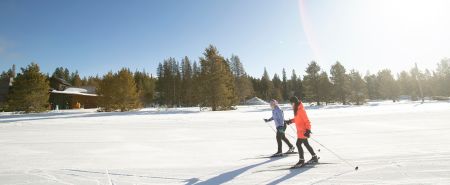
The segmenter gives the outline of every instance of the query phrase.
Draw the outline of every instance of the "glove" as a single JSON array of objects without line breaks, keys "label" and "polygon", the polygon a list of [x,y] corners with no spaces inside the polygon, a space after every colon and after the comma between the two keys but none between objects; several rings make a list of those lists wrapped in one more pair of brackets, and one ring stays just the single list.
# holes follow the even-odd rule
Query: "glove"
[{"label": "glove", "polygon": [[312,133],[311,130],[307,129],[305,133],[304,134],[305,137],[309,138],[311,133]]},{"label": "glove", "polygon": [[285,120],[284,123],[288,125],[292,123],[292,120]]},{"label": "glove", "polygon": [[271,120],[267,119],[264,119],[265,122],[269,122]]}]

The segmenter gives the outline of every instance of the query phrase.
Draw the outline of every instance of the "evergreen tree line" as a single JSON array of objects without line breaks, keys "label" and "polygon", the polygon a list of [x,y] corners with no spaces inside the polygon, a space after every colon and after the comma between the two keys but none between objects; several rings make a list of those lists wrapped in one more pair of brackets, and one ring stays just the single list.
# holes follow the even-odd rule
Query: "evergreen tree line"
[{"label": "evergreen tree line", "polygon": [[171,107],[176,106],[189,106],[210,107],[214,110],[225,110],[232,109],[233,106],[251,96],[253,91],[249,76],[247,75],[241,62],[238,56],[232,55],[229,59],[222,56],[214,46],[209,46],[204,52],[202,57],[199,58],[199,62],[193,62],[186,56],[179,62],[172,58],[167,59],[158,65],[157,72],[157,85],[156,87],[157,95],[154,100],[161,105],[166,105]]},{"label": "evergreen tree line", "polygon": [[388,69],[384,69],[375,74],[368,72],[363,77],[357,70],[347,70],[339,61],[332,65],[329,74],[321,69],[317,62],[313,61],[308,64],[303,79],[293,70],[290,79],[287,79],[286,71],[283,68],[281,80],[276,72],[271,80],[265,68],[262,78],[252,78],[255,95],[267,100],[271,98],[277,99],[286,102],[290,96],[296,96],[308,102],[314,102],[317,106],[324,103],[337,102],[344,104],[354,104],[361,105],[367,100],[387,100],[398,101],[401,95],[412,100],[417,100],[426,97],[430,97],[438,100],[442,99],[447,100],[450,95],[450,59],[443,59],[438,65],[436,71],[421,71],[416,66],[407,71],[403,71],[395,75]]},{"label": "evergreen tree line", "polygon": [[355,70],[347,70],[339,61],[332,65],[329,73],[323,70],[316,61],[312,61],[308,65],[302,77],[293,69],[289,78],[285,69],[283,69],[280,77],[276,72],[271,78],[266,68],[260,78],[248,76],[238,56],[233,55],[229,58],[223,57],[215,47],[211,45],[205,49],[198,62],[185,57],[179,62],[174,58],[169,58],[158,64],[156,78],[143,71],[132,72],[125,67],[117,72],[109,72],[101,77],[95,76],[80,78],[78,71],[70,73],[69,69],[61,67],[56,68],[52,75],[42,73],[37,64],[32,63],[15,76],[15,68],[1,73],[0,78],[4,79],[14,77],[14,82],[9,94],[7,104],[0,107],[1,109],[14,111],[37,112],[48,109],[48,90],[57,87],[50,78],[60,78],[76,87],[91,86],[96,87],[99,98],[99,107],[104,111],[125,111],[145,106],[162,105],[170,107],[189,106],[210,107],[214,110],[227,110],[238,104],[243,103],[248,99],[256,96],[266,100],[275,99],[286,103],[290,96],[296,96],[307,102],[313,102],[318,105],[334,102],[339,102],[343,104],[362,104],[367,100],[390,100],[397,101],[402,94],[414,100],[426,97],[433,97],[437,99],[447,99],[450,95],[450,59],[444,59],[439,63],[435,71],[421,71],[416,66],[407,71],[403,71],[395,75],[388,69],[381,70],[374,74],[367,72],[364,76]]}]

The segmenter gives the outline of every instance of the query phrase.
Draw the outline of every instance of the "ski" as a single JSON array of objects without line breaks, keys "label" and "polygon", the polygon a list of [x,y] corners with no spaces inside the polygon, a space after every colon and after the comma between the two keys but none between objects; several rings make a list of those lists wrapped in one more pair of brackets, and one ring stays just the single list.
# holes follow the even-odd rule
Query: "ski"
[{"label": "ski", "polygon": [[[318,162],[320,163],[310,164],[305,164],[305,166],[321,165],[325,165],[340,164],[338,163],[334,163],[322,162]],[[284,164],[285,165],[276,165],[270,166],[268,167],[274,169],[277,168],[287,168],[292,167],[292,165],[288,165]]]},{"label": "ski", "polygon": [[[310,160],[305,163],[299,165],[295,165],[290,168],[290,169],[294,169],[301,168],[305,166],[313,166],[320,163],[317,161],[318,162],[314,162],[312,159]],[[318,160],[321,158],[319,157],[316,159]]]},{"label": "ski", "polygon": [[253,173],[269,172],[274,171],[279,171],[294,170],[305,169],[316,168],[316,166],[317,165],[320,165],[320,163],[317,163],[316,165],[304,165],[303,167],[299,168],[286,167],[273,169],[269,169],[254,171]]},{"label": "ski", "polygon": [[299,153],[297,152],[284,152],[286,153],[282,153],[281,155],[274,155],[266,156],[262,156],[262,158],[273,158],[286,157],[290,155],[297,154]]},{"label": "ski", "polygon": [[273,158],[277,158],[286,157],[290,155],[298,154],[298,152],[287,152],[283,153],[284,154],[278,156],[270,155],[261,155],[256,157],[250,158],[246,158],[242,160],[260,159]]},{"label": "ski", "polygon": [[297,152],[293,151],[295,152],[287,152],[283,153],[284,155],[297,154],[299,153]]}]

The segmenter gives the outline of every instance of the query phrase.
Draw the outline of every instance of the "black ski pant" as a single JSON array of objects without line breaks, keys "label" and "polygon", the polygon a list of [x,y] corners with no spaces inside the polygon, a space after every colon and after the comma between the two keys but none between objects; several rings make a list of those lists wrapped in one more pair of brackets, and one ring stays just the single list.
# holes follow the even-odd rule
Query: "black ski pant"
[{"label": "black ski pant", "polygon": [[278,127],[277,126],[277,130],[276,137],[278,149],[277,153],[282,153],[282,141],[284,141],[289,147],[289,148],[293,147],[293,146],[286,137],[285,134],[286,127],[280,127],[282,126]]},{"label": "black ski pant", "polygon": [[300,159],[301,160],[303,159],[304,161],[304,152],[302,146],[303,143],[307,149],[312,156],[317,155],[314,152],[313,148],[310,145],[307,139],[302,139],[298,138],[296,142],[296,146],[297,146]]}]

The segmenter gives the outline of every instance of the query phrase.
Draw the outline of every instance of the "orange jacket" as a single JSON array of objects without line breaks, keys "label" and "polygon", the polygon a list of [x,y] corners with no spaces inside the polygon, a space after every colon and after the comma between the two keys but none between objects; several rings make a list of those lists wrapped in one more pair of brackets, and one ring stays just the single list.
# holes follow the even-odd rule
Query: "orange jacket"
[{"label": "orange jacket", "polygon": [[308,138],[304,136],[306,130],[311,130],[311,126],[310,121],[307,116],[306,112],[302,103],[301,101],[297,109],[297,114],[292,121],[295,123],[297,131],[297,137],[300,139],[305,139]]}]

